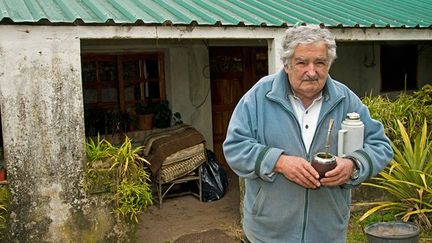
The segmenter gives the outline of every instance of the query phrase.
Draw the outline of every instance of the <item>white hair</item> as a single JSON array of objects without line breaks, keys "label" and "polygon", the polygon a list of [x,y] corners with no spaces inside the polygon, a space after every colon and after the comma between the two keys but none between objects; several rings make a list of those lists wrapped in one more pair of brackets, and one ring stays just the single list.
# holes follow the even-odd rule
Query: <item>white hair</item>
[{"label": "white hair", "polygon": [[289,65],[294,53],[295,48],[300,44],[310,44],[320,42],[324,42],[327,47],[329,63],[329,68],[337,56],[336,53],[336,44],[334,35],[327,29],[322,28],[317,25],[308,25],[304,26],[295,26],[286,30],[285,35],[282,41],[282,48],[280,54],[281,59],[284,65]]}]

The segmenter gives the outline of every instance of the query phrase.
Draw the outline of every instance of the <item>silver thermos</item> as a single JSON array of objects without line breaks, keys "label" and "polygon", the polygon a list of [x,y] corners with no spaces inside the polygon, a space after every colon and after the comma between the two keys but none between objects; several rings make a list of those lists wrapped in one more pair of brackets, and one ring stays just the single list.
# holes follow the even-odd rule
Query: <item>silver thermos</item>
[{"label": "silver thermos", "polygon": [[341,128],[338,132],[338,156],[341,157],[356,150],[363,148],[364,136],[364,125],[360,118],[360,114],[353,112],[347,114],[346,119],[341,123]]}]

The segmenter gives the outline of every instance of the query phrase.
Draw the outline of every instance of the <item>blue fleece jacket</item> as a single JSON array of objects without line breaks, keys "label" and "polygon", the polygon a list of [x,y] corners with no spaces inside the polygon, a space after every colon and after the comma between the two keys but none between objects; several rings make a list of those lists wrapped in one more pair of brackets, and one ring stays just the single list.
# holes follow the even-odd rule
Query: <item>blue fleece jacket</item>
[{"label": "blue fleece jacket", "polygon": [[[286,74],[283,69],[277,73],[263,78],[244,95],[237,105],[231,118],[223,148],[225,157],[230,167],[240,176],[245,178],[245,187],[243,229],[250,242],[278,243],[276,242],[332,243],[345,242],[349,217],[349,208],[351,201],[351,193],[350,188],[377,174],[386,166],[394,155],[381,123],[371,118],[367,108],[356,95],[343,84],[328,77],[323,92],[323,101],[315,134],[308,154],[302,140],[301,129],[288,96],[292,93]],[[281,174],[272,172],[278,157],[283,153],[304,158],[309,162],[314,154],[323,150],[329,119],[335,119],[333,131],[338,131],[346,115],[351,112],[359,113],[365,127],[363,148],[350,154],[360,160],[359,178],[342,186],[332,187],[323,186],[318,189],[306,189],[287,179]],[[330,139],[330,153],[337,154],[337,132],[332,132]]]}]

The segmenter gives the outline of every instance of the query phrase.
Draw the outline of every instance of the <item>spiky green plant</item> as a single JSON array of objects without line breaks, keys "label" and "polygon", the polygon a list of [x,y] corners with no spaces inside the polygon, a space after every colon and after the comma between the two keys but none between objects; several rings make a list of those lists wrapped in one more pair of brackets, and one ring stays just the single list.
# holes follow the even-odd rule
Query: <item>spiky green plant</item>
[{"label": "spiky green plant", "polygon": [[376,177],[367,183],[363,183],[363,185],[370,186],[384,190],[390,194],[392,198],[386,201],[359,203],[357,205],[369,206],[373,206],[363,214],[360,221],[379,211],[390,211],[395,212],[395,217],[399,218],[404,221],[413,221],[429,229],[432,227],[430,220],[432,213],[432,142],[430,139],[430,133],[427,128],[427,122],[424,121],[421,131],[415,138],[410,137],[401,121],[397,120],[402,141],[401,149],[392,142],[392,147],[394,151],[394,157],[388,166]]},{"label": "spiky green plant", "polygon": [[140,166],[144,166],[149,163],[147,160],[141,157],[139,153],[143,150],[143,146],[139,146],[135,147],[132,146],[132,141],[126,135],[124,143],[111,154],[111,158],[113,162],[111,168],[117,168],[119,172],[119,176],[120,182],[129,175],[126,174],[133,172],[136,168]]},{"label": "spiky green plant", "polygon": [[91,186],[87,183],[91,183],[95,180],[91,180],[100,169],[106,167],[94,166],[102,160],[102,164],[108,163],[110,170],[114,170],[116,175],[114,184],[115,186],[113,199],[116,206],[115,212],[119,215],[128,217],[136,222],[138,222],[137,213],[145,210],[152,202],[150,176],[146,169],[149,162],[140,155],[144,147],[142,146],[134,147],[130,138],[126,136],[124,141],[119,147],[115,147],[110,143],[98,135],[97,140],[89,139],[86,145],[86,150],[88,161],[87,169],[85,173],[86,179],[83,185],[87,189]]},{"label": "spiky green plant", "polygon": [[88,167],[92,167],[93,163],[105,160],[111,156],[115,149],[114,148],[111,143],[110,143],[106,140],[103,137],[102,139],[98,133],[96,140],[95,141],[92,137],[88,138],[86,143],[85,150],[87,159]]},{"label": "spiky green plant", "polygon": [[115,198],[118,200],[118,206],[116,212],[124,216],[129,216],[130,219],[136,222],[138,222],[137,214],[145,210],[149,206],[153,204],[151,192],[151,188],[149,175],[143,168],[139,168],[134,171],[133,179],[126,179],[120,182],[120,184],[118,185]]},{"label": "spiky green plant", "polygon": [[125,216],[129,216],[131,220],[138,221],[137,217],[137,213],[142,211],[152,204],[151,186],[149,173],[146,170],[146,166],[150,163],[139,154],[143,150],[143,146],[133,147],[132,142],[126,135],[124,143],[111,155],[112,164],[111,169],[116,169],[117,173],[117,184],[116,193],[114,199],[117,206],[116,212],[121,215]]},{"label": "spiky green plant", "polygon": [[4,228],[5,227],[4,223],[5,219],[3,215],[2,214],[2,213],[7,211],[5,205],[0,205],[0,229]]},{"label": "spiky green plant", "polygon": [[10,193],[6,185],[0,185],[0,241],[1,243],[2,236],[1,231],[5,229],[6,227],[6,219],[7,207],[10,201]]}]

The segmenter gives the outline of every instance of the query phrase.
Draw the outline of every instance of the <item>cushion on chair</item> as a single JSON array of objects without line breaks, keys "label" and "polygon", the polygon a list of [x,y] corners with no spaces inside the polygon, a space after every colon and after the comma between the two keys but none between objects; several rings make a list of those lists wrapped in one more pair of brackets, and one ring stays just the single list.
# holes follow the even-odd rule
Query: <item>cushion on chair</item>
[{"label": "cushion on chair", "polygon": [[[161,132],[157,135],[153,135],[153,138],[158,138],[156,140],[150,139],[146,139],[144,145],[149,151],[148,156],[144,155],[144,156],[151,164],[148,166],[152,173],[156,173],[162,166],[166,158],[175,153],[182,150],[205,142],[205,140],[202,134],[192,127],[188,126],[185,126],[180,129],[174,130],[169,130],[169,136],[162,136]],[[163,134],[165,135],[168,133]]]},{"label": "cushion on chair", "polygon": [[184,176],[189,174],[197,168],[206,161],[205,147],[203,143],[181,150],[167,157],[164,161],[159,171],[159,177],[156,177],[156,181],[160,179],[159,183],[167,183],[176,179]]}]

